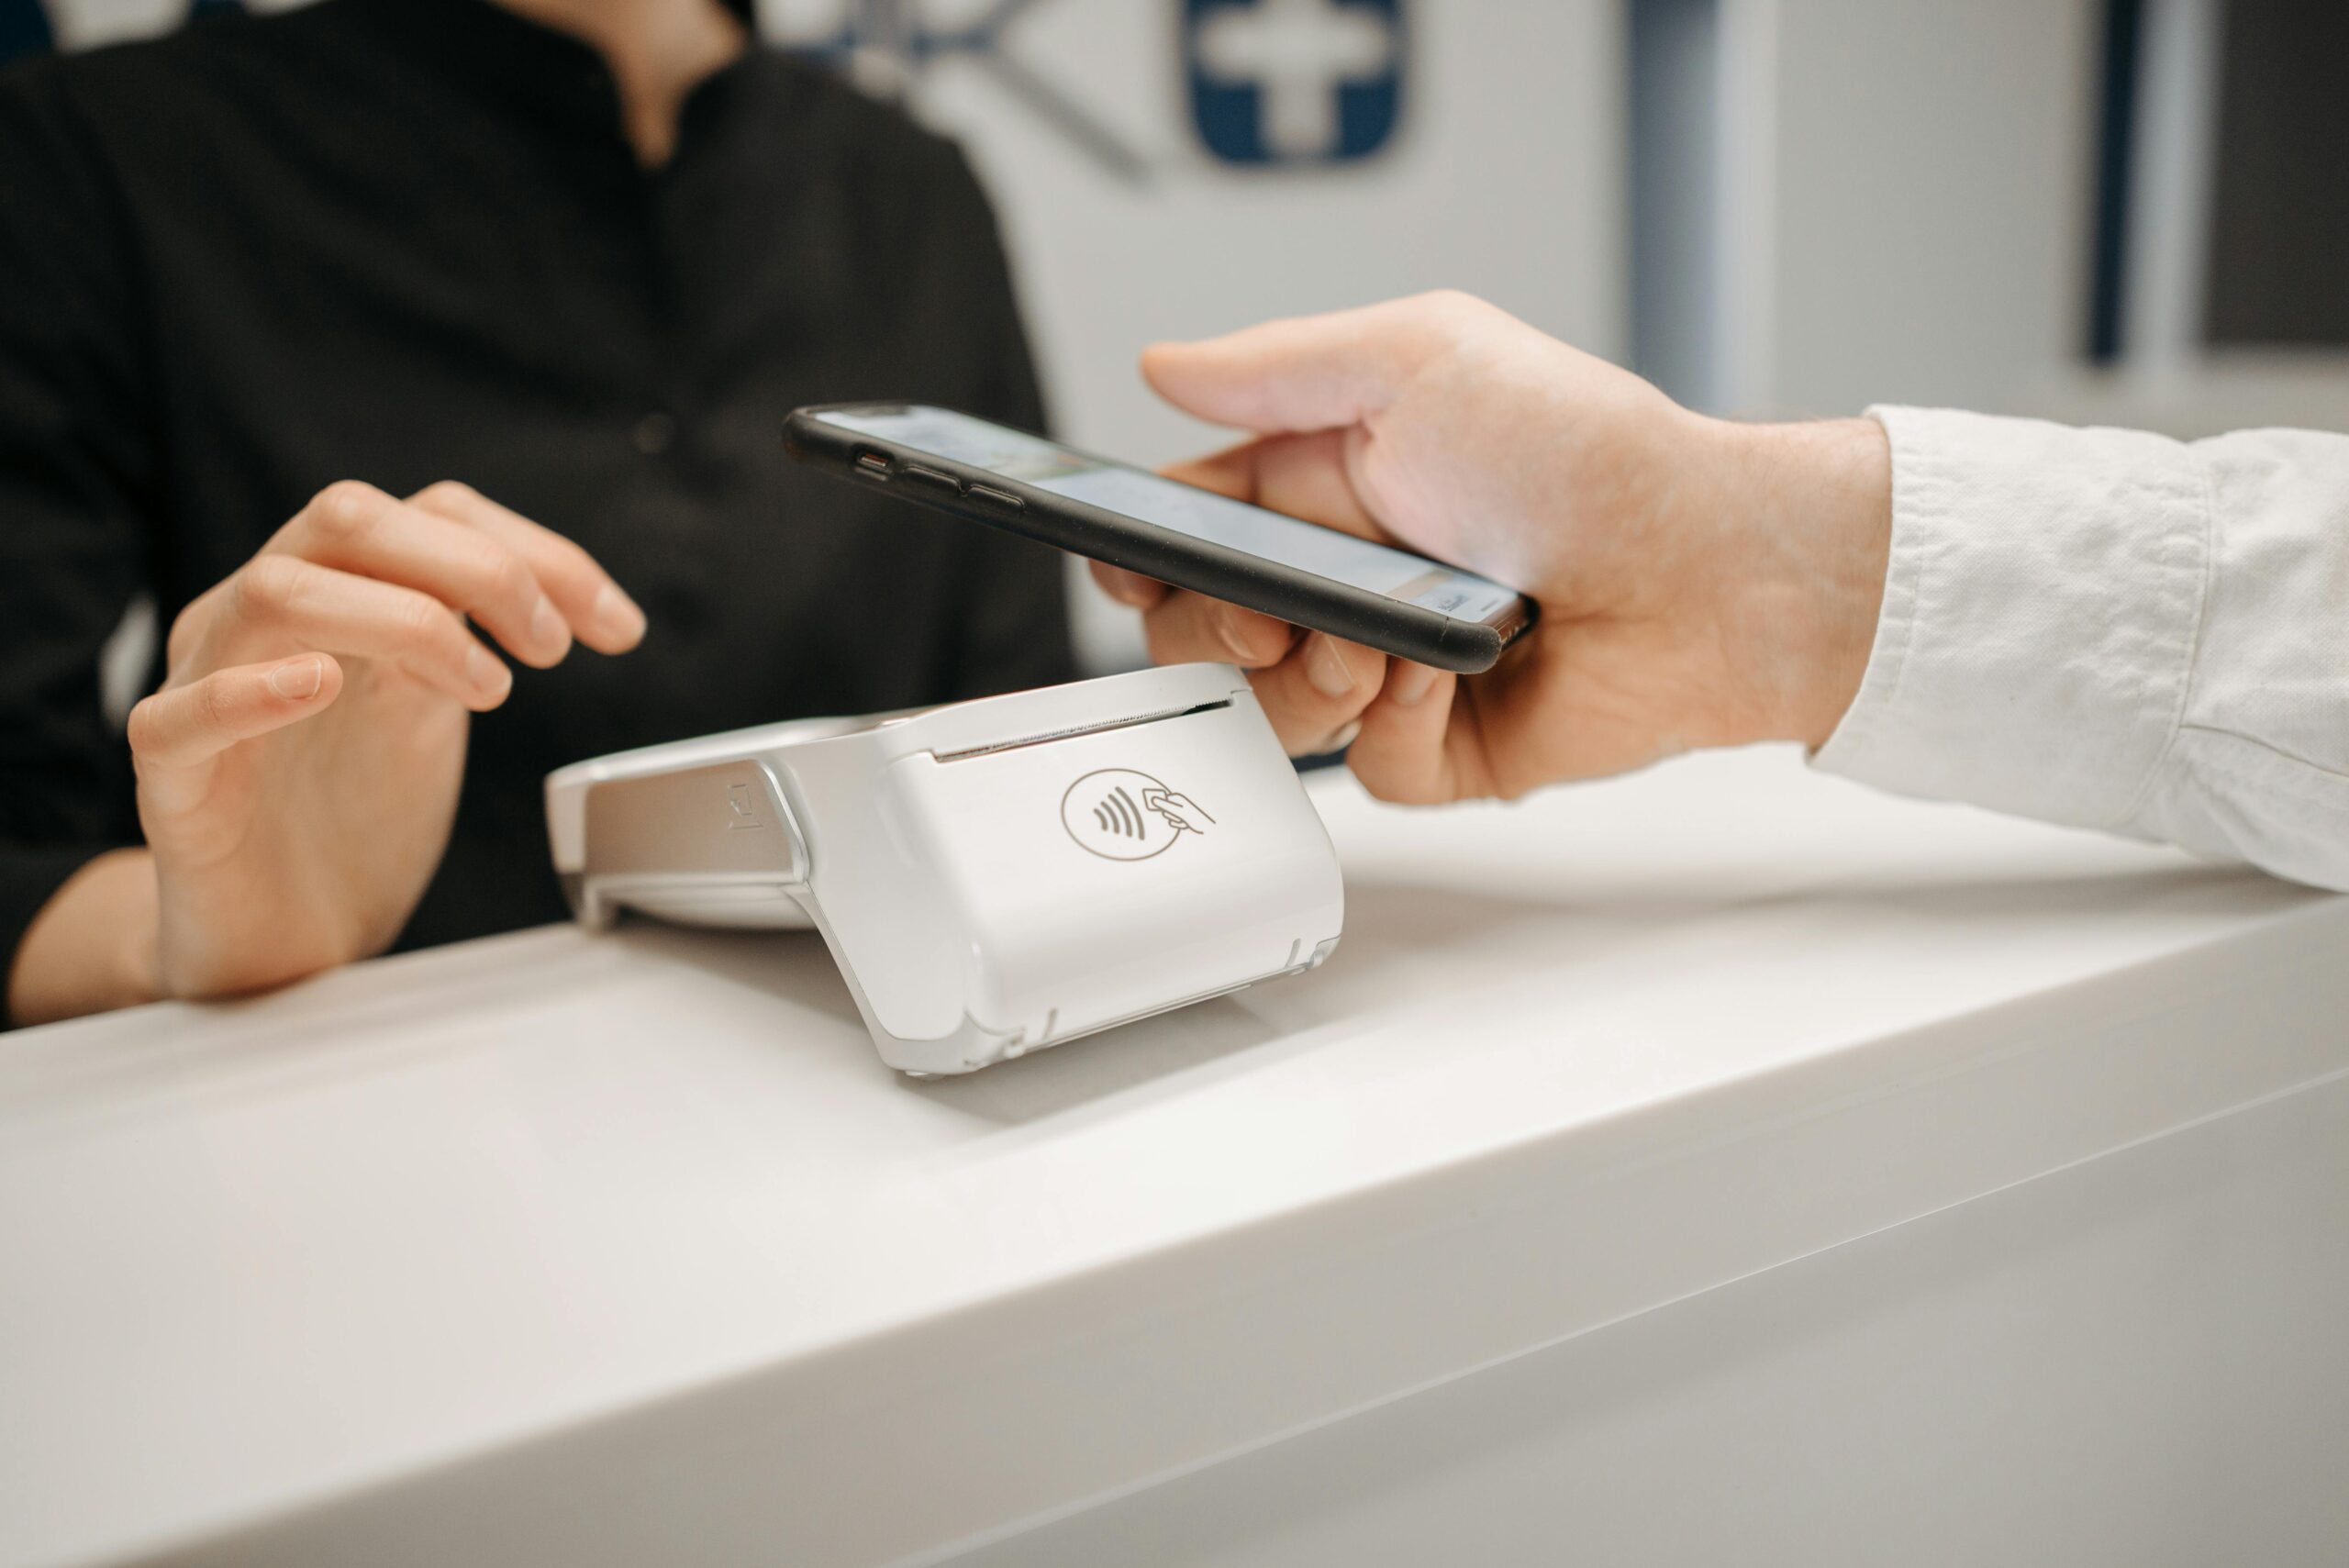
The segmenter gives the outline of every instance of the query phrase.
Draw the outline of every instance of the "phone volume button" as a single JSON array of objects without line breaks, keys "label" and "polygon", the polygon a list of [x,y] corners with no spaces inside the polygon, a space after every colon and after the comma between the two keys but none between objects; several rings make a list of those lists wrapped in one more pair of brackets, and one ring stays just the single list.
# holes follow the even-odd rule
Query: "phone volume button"
[{"label": "phone volume button", "polygon": [[970,499],[1003,511],[1017,513],[1025,511],[1024,502],[1018,495],[985,485],[973,484],[968,487],[966,494]]},{"label": "phone volume button", "polygon": [[903,478],[952,494],[960,494],[962,487],[960,482],[949,474],[918,465],[907,464],[900,471]]}]

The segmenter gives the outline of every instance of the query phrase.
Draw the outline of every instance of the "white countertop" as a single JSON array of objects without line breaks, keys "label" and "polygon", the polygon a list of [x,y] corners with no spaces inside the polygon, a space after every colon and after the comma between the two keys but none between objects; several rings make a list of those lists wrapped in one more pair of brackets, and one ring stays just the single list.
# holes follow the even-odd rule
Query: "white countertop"
[{"label": "white countertop", "polygon": [[1878,796],[1764,752],[1705,757],[1508,807],[1387,809],[1333,774],[1316,789],[1348,872],[1347,940],[1325,969],[957,1080],[912,1084],[882,1067],[814,936],[545,929],[367,964],[253,1003],[156,1007],[0,1038],[0,1565],[99,1562],[164,1550],[236,1562],[480,1561],[522,1543],[568,1563],[729,1561],[745,1540],[775,1563],[920,1560],[2349,1068],[2349,904],[2146,847]]}]

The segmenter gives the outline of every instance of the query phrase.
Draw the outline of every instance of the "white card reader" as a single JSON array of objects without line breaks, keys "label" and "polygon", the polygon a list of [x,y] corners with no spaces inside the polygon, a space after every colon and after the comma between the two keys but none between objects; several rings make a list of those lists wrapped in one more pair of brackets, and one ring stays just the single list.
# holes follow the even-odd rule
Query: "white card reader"
[{"label": "white card reader", "polygon": [[548,776],[547,806],[554,863],[579,920],[601,929],[624,908],[689,925],[815,929],[831,949],[884,1061],[907,1073],[958,1073],[1319,964],[1335,948],[1342,928],[1341,878],[1329,836],[1242,675],[1230,665],[1197,663],[1139,672],[898,715],[780,723],[573,763]]}]

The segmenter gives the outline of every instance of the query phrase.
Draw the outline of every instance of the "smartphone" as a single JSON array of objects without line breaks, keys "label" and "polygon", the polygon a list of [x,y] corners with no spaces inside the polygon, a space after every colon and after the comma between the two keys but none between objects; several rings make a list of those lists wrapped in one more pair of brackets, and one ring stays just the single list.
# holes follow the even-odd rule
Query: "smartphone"
[{"label": "smartphone", "polygon": [[1364,539],[1065,447],[1040,437],[949,409],[910,404],[852,404],[802,407],[789,416],[784,439],[791,456],[923,504],[1434,667],[1462,673],[1485,671],[1534,622],[1536,606],[1508,587],[1419,555]]}]

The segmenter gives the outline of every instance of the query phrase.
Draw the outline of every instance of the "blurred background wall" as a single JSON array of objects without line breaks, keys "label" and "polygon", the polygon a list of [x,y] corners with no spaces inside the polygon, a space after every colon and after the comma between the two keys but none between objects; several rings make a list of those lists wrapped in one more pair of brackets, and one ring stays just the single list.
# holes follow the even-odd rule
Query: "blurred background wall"
[{"label": "blurred background wall", "polygon": [[[1061,433],[1081,445],[1156,462],[1219,440],[1155,404],[1131,368],[1145,342],[1447,284],[1483,294],[1545,329],[1643,370],[1687,401],[1734,415],[1833,415],[1879,401],[1941,403],[2197,433],[2259,422],[2349,428],[2349,95],[2338,88],[2349,10],[2335,0],[760,0],[762,30],[823,57],[964,140],[999,202]],[[0,0],[0,51],[81,48],[182,24],[187,0]],[[1081,589],[1081,635],[1098,666],[1137,656],[1130,622]]]}]

